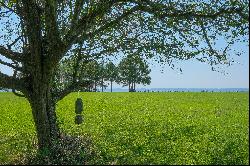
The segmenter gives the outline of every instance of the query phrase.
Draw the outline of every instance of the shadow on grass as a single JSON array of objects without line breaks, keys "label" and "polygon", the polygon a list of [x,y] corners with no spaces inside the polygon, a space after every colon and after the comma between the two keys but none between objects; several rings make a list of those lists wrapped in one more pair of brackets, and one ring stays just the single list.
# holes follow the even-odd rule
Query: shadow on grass
[{"label": "shadow on grass", "polygon": [[[92,142],[92,140],[90,136],[86,135],[80,136],[76,136],[62,135],[59,143],[56,144],[56,146],[52,147],[53,150],[45,149],[31,153],[26,153],[17,161],[15,161],[15,164],[26,165],[86,165],[95,164],[98,157],[98,153],[97,149]],[[37,149],[37,144],[35,148]]]}]

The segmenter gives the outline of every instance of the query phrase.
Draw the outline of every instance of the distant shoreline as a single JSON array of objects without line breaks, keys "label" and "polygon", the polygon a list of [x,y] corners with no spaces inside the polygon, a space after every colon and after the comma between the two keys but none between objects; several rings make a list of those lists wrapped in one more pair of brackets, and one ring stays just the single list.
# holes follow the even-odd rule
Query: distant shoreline
[{"label": "distant shoreline", "polygon": [[[138,92],[249,92],[249,88],[139,88],[135,90]],[[128,92],[128,89],[116,88],[112,90],[114,91],[112,92]],[[104,92],[110,92],[110,89],[105,89]]]},{"label": "distant shoreline", "polygon": [[[138,92],[249,92],[249,88],[139,88],[135,90]],[[115,88],[114,90],[113,88],[113,92],[128,92],[128,89],[119,88]],[[12,90],[0,90],[0,92],[9,92]],[[104,92],[110,92],[110,89],[105,89]],[[100,93],[100,91],[102,90],[98,89]]]},{"label": "distant shoreline", "polygon": [[[249,88],[147,88],[139,88],[135,90],[138,92],[249,92]],[[114,91],[112,92],[128,92],[128,89],[116,88],[112,90]],[[0,90],[0,92],[11,92],[11,90]],[[110,89],[105,89],[104,92],[110,92]],[[98,89],[99,92],[102,90]]]}]

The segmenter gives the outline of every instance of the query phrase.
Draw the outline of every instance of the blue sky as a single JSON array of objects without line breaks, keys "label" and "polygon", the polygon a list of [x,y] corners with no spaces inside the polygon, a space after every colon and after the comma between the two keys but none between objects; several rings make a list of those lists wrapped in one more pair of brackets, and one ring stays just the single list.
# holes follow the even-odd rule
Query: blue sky
[{"label": "blue sky", "polygon": [[173,71],[170,67],[165,66],[163,73],[159,72],[159,68],[153,68],[151,73],[152,81],[151,85],[145,87],[150,88],[249,88],[249,58],[248,53],[243,55],[239,58],[237,58],[240,64],[235,64],[229,67],[225,66],[224,67],[223,71],[228,72],[225,74],[211,70],[211,66],[197,61],[185,61],[179,63],[179,65],[183,70],[182,74],[178,73],[177,71]]}]

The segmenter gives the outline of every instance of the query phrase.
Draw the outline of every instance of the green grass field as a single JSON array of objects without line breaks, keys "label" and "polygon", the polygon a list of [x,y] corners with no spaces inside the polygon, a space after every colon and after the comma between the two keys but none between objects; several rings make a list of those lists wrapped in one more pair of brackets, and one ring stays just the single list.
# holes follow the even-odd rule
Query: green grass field
[{"label": "green grass field", "polygon": [[[95,158],[90,164],[202,164],[225,164],[229,165],[238,164],[249,164],[249,93],[193,93],[189,92],[183,93],[179,92],[177,93],[79,93],[84,101],[84,122],[81,126],[74,125],[74,104],[78,94],[74,92],[58,103],[57,112],[61,129],[65,132],[71,135],[90,135],[95,146],[99,153],[99,157]],[[0,93],[0,164],[5,164],[16,163],[26,155],[34,153],[36,140],[34,125],[30,108],[28,103],[25,99],[17,97],[10,93]]]}]

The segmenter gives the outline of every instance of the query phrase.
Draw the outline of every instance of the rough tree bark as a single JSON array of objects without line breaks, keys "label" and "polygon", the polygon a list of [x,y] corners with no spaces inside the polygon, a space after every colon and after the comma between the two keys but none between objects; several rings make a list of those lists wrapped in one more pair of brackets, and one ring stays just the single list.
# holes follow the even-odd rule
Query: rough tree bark
[{"label": "rough tree bark", "polygon": [[38,81],[34,81],[31,85],[34,87],[35,91],[31,92],[28,99],[30,103],[31,109],[32,107],[32,112],[35,123],[37,134],[39,150],[40,149],[53,147],[53,144],[58,142],[60,134],[59,135],[59,130],[58,126],[56,122],[57,116],[56,118],[55,102],[52,98],[49,85],[43,84]]},{"label": "rough tree bark", "polygon": [[28,32],[27,36],[29,44],[28,48],[30,52],[27,56],[29,57],[29,64],[26,64],[29,68],[30,73],[28,78],[29,84],[27,88],[27,93],[26,95],[30,103],[35,124],[37,133],[38,143],[39,149],[41,150],[45,148],[51,148],[54,141],[58,141],[59,137],[59,130],[56,123],[55,101],[53,101],[53,97],[51,91],[51,85],[54,74],[53,71],[55,67],[57,62],[55,58],[55,54],[59,53],[56,43],[59,39],[55,24],[54,20],[55,16],[52,10],[52,5],[48,3],[46,5],[47,7],[45,11],[46,30],[46,35],[52,38],[48,39],[42,35],[42,14],[40,8],[36,5],[34,1],[31,2],[23,1],[23,16],[26,27]]}]

